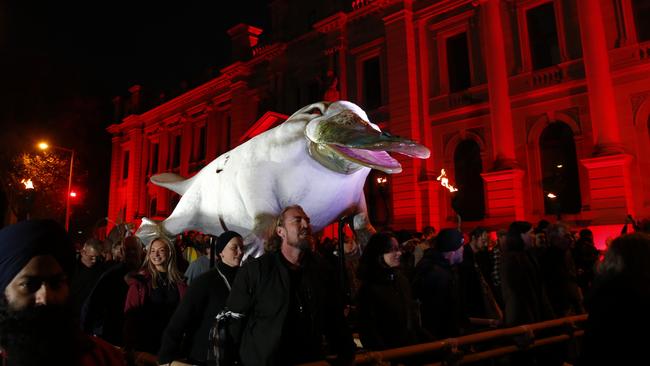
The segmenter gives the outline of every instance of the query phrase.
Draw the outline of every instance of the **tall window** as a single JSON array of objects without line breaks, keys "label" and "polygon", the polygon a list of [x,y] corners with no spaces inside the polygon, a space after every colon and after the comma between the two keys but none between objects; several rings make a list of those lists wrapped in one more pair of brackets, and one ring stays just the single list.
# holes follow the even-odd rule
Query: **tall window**
[{"label": "tall window", "polygon": [[544,68],[561,63],[561,61],[554,9],[553,2],[549,2],[531,9],[527,11],[528,34],[532,61],[532,66],[535,70]]},{"label": "tall window", "polygon": [[569,126],[560,122],[555,122],[545,128],[540,137],[540,149],[542,173],[542,183],[544,194],[546,214],[578,213],[581,209],[581,197],[579,183],[577,158],[573,132]]},{"label": "tall window", "polygon": [[172,168],[177,168],[180,166],[181,154],[181,136],[177,134],[174,138],[174,144],[172,162]]},{"label": "tall window", "polygon": [[150,173],[153,174],[157,174],[158,172],[159,156],[159,143],[153,143],[151,146],[151,154]]},{"label": "tall window", "polygon": [[363,100],[366,109],[376,109],[382,105],[381,75],[379,56],[376,56],[368,59],[363,62]]},{"label": "tall window", "polygon": [[129,161],[130,155],[129,151],[125,151],[123,157],[123,164],[122,179],[127,179],[129,174]]},{"label": "tall window", "polygon": [[175,193],[171,193],[170,202],[170,212],[173,212],[174,208],[175,209],[179,202],[181,198],[181,196],[180,195]]},{"label": "tall window", "polygon": [[464,221],[476,221],[485,218],[485,203],[483,181],[481,176],[482,168],[482,163],[480,153],[480,146],[473,140],[469,139],[461,142],[457,147],[454,154],[455,180],[458,189],[452,202],[454,208]]},{"label": "tall window", "polygon": [[156,198],[152,198],[150,201],[149,210],[149,216],[152,217],[157,215],[157,200]]},{"label": "tall window", "polygon": [[632,0],[632,3],[635,20],[638,41],[642,42],[650,40],[650,0]]},{"label": "tall window", "polygon": [[449,88],[450,92],[457,92],[469,88],[471,83],[470,70],[469,53],[467,39],[467,34],[464,32],[450,37],[446,40],[447,60],[448,70]]}]

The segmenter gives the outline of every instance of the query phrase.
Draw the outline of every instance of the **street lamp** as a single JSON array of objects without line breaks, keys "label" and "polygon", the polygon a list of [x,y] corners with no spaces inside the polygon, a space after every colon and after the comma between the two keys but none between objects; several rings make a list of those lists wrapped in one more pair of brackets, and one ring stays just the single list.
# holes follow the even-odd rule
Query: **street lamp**
[{"label": "street lamp", "polygon": [[68,181],[68,185],[66,197],[65,223],[65,231],[69,231],[70,206],[71,188],[73,171],[74,157],[75,152],[71,149],[63,147],[53,145],[49,145],[49,144],[45,142],[41,142],[36,146],[43,151],[49,148],[57,149],[71,153],[69,172]]}]

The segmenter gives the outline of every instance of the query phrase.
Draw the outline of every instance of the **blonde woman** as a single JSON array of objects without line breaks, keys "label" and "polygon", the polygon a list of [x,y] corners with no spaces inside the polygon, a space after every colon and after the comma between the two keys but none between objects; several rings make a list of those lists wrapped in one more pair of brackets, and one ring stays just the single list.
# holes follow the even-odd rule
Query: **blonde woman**
[{"label": "blonde woman", "polygon": [[186,285],[176,263],[176,253],[172,244],[167,238],[159,237],[152,241],[147,250],[147,254],[142,268],[138,274],[130,279],[128,292],[125,304],[125,332],[124,337],[126,349],[130,351],[138,351],[156,354],[160,346],[161,336],[168,322],[185,293]]}]

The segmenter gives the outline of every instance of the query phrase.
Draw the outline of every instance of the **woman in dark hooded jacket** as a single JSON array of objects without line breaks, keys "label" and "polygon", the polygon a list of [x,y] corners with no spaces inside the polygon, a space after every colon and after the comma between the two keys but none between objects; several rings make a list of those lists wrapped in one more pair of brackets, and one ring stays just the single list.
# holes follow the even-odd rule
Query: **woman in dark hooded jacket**
[{"label": "woman in dark hooded jacket", "polygon": [[218,259],[215,268],[197,277],[190,285],[185,296],[173,315],[163,334],[161,347],[158,356],[158,361],[161,365],[170,363],[175,360],[185,360],[195,365],[204,365],[208,359],[209,337],[210,329],[217,314],[222,311],[224,307],[243,255],[243,243],[241,235],[233,231],[226,231],[219,236],[215,249]]},{"label": "woman in dark hooded jacket", "polygon": [[420,330],[419,320],[412,298],[410,284],[399,268],[401,254],[397,240],[392,234],[384,233],[377,233],[372,236],[360,259],[358,272],[361,283],[358,295],[359,309],[359,329],[362,345],[367,349],[379,350],[393,348],[418,343]]}]

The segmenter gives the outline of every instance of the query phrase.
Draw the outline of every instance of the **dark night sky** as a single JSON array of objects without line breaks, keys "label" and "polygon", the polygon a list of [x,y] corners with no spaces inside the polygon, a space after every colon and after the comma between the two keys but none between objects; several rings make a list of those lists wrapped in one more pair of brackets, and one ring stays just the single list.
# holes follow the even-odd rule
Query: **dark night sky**
[{"label": "dark night sky", "polygon": [[144,93],[165,90],[173,95],[184,80],[192,87],[207,79],[209,69],[217,70],[230,63],[230,43],[226,30],[241,21],[268,29],[268,1],[257,0],[228,2],[226,10],[226,1],[176,1],[172,2],[143,0],[52,1],[6,0],[0,2],[0,149],[3,159],[33,148],[35,141],[45,137],[54,144],[75,149],[82,163],[88,171],[88,196],[84,202],[90,222],[106,215],[110,172],[110,136],[104,129],[113,122],[111,99],[117,95],[127,95],[129,87],[134,84],[142,85]]}]

